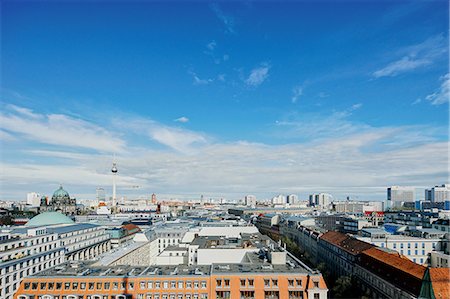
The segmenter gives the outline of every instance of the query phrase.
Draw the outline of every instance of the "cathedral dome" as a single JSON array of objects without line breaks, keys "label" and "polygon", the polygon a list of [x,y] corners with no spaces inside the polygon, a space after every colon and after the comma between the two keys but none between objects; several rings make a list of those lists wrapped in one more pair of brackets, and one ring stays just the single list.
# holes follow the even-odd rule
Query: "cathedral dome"
[{"label": "cathedral dome", "polygon": [[74,224],[74,221],[65,215],[61,213],[57,212],[46,212],[44,213],[38,214],[38,215],[29,220],[27,224],[24,226],[44,226],[60,224]]},{"label": "cathedral dome", "polygon": [[53,194],[52,198],[52,202],[65,202],[70,200],[70,198],[69,194],[66,190],[65,191],[61,185]]}]

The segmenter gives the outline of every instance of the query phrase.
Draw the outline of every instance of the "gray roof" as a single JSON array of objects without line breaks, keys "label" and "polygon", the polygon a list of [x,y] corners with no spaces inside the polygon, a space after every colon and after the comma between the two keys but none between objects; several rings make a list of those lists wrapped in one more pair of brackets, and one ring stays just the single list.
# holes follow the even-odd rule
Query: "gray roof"
[{"label": "gray roof", "polygon": [[95,228],[99,227],[99,225],[90,223],[80,223],[78,224],[71,225],[65,226],[60,226],[47,228],[47,231],[51,233],[55,232],[59,234],[61,234],[75,231],[87,229],[91,228]]}]

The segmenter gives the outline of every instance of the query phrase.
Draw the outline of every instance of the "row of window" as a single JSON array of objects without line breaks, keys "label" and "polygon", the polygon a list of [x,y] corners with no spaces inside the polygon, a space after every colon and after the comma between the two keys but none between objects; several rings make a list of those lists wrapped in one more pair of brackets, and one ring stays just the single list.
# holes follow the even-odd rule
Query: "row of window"
[{"label": "row of window", "polygon": [[[104,290],[122,290],[127,289],[132,291],[135,287],[135,282],[129,282],[91,282],[54,282],[24,282],[24,290],[63,290]],[[147,289],[201,289],[206,289],[207,285],[207,281],[141,281],[139,284],[139,288],[144,290]]]}]

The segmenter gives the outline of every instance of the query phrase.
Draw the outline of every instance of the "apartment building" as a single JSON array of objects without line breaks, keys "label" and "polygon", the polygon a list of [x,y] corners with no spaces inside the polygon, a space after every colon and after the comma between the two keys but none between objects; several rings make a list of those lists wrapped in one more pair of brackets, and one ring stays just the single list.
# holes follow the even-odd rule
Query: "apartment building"
[{"label": "apartment building", "polygon": [[18,288],[23,278],[30,276],[64,262],[65,258],[64,249],[59,242],[57,233],[50,233],[44,228],[30,228],[28,229],[23,229],[19,232],[3,232],[0,242],[0,298],[11,299]]}]

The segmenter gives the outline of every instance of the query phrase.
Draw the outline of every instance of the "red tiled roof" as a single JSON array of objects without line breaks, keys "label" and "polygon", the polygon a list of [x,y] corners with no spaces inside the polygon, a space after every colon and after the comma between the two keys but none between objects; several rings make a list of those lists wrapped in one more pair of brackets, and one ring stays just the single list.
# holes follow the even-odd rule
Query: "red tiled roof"
[{"label": "red tiled roof", "polygon": [[332,244],[337,245],[342,241],[348,238],[348,236],[342,233],[334,231],[329,231],[325,233],[321,236],[321,238],[322,240],[327,241],[327,242]]},{"label": "red tiled roof", "polygon": [[134,224],[128,224],[121,226],[126,230],[130,232],[133,231],[140,231],[140,228]]},{"label": "red tiled roof", "polygon": [[358,240],[352,237],[342,233],[334,231],[329,231],[322,235],[321,239],[326,241],[337,246],[350,253],[355,255],[360,253],[365,250],[366,250],[375,246],[363,241]]},{"label": "red tiled roof", "polygon": [[424,273],[426,269],[424,266],[417,264],[413,262],[407,258],[397,253],[389,253],[381,250],[375,247],[373,247],[362,252],[363,255],[366,255],[381,262],[394,268],[396,268],[413,276],[421,280],[423,279]]},{"label": "red tiled roof", "polygon": [[429,268],[430,273],[430,277],[434,294],[437,299],[439,299],[450,298],[450,269],[448,268]]}]

